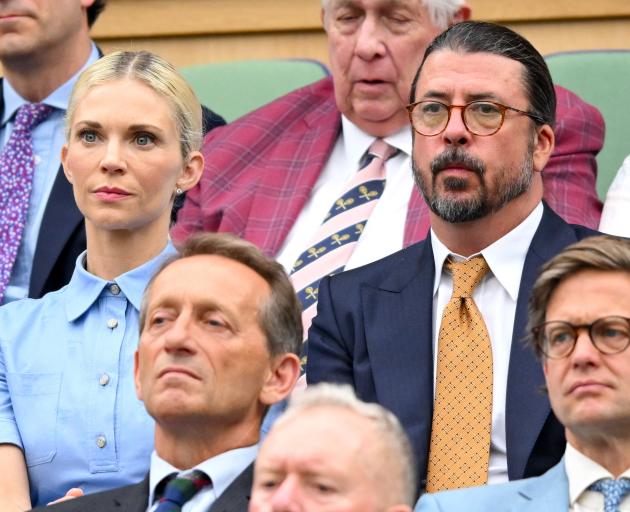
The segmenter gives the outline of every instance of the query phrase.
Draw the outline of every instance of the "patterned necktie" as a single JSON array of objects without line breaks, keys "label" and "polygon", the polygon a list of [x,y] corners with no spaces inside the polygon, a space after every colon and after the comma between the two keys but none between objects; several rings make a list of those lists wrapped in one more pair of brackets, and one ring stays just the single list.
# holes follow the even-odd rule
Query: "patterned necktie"
[{"label": "patterned necktie", "polygon": [[604,495],[604,512],[619,512],[619,506],[624,497],[630,492],[630,480],[626,478],[622,478],[618,480],[608,478],[600,480],[588,487],[588,490],[599,492]]},{"label": "patterned necktie", "polygon": [[184,504],[190,500],[201,490],[212,483],[207,475],[199,470],[194,470],[186,473],[181,473],[176,477],[171,479],[166,486],[163,495],[158,501],[158,505],[153,512],[180,512]]},{"label": "patterned necktie", "polygon": [[22,105],[18,110],[11,134],[0,156],[0,302],[4,296],[5,289],[9,282],[26,223],[32,184],[34,165],[31,130],[49,116],[53,109],[45,104],[29,104]]},{"label": "patterned necktie", "polygon": [[342,271],[356,246],[369,217],[385,187],[385,162],[397,153],[396,149],[390,146],[381,139],[375,139],[362,159],[359,171],[348,181],[340,198],[336,200],[328,212],[322,224],[312,239],[312,245],[298,257],[289,275],[303,307],[302,319],[305,339],[312,320],[315,315],[319,283],[324,276],[338,273]]},{"label": "patterned necktie", "polygon": [[444,266],[453,273],[453,295],[444,309],[438,342],[437,378],[428,465],[427,492],[486,484],[489,459],[492,409],[492,354],[489,336],[483,319],[472,297],[472,292],[489,269],[483,255],[458,263],[449,259]]}]

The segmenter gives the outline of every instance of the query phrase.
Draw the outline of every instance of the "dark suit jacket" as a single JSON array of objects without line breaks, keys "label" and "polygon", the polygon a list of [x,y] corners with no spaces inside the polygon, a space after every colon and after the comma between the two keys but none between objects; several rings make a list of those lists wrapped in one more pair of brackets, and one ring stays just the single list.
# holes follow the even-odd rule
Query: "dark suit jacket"
[{"label": "dark suit jacket", "polygon": [[[307,200],[328,159],[341,128],[341,115],[335,104],[332,79],[328,78],[292,92],[208,135],[202,149],[206,163],[202,180],[189,193],[172,233],[173,239],[180,243],[193,233],[203,231],[234,233],[254,243],[271,257],[276,256]],[[595,189],[596,169],[595,156],[603,146],[604,122],[598,110],[565,89],[556,86],[557,100],[556,145],[552,156],[543,173],[545,200],[565,220],[594,228],[598,226],[602,206]],[[405,247],[426,237],[429,227],[429,209],[415,188],[409,199],[404,238]]]},{"label": "dark suit jacket", "polygon": [[[76,206],[71,185],[67,180],[60,165],[44,212],[34,255],[28,297],[38,298],[50,291],[56,290],[68,283],[74,270],[76,259],[86,247],[85,230],[83,216]],[[205,133],[215,127],[225,125],[225,120],[205,107],[203,107],[203,127]],[[3,98],[0,93],[0,119],[4,111]]]},{"label": "dark suit jacket", "polygon": [[[307,378],[309,384],[324,381],[351,383],[362,400],[378,402],[396,414],[410,438],[418,463],[421,481],[425,480],[433,409],[433,334],[432,330],[433,288],[435,272],[431,240],[426,240],[369,265],[321,280],[319,289],[318,313],[309,332]],[[517,302],[508,373],[506,408],[506,433],[508,473],[510,480],[539,475],[557,463],[563,455],[565,446],[563,428],[552,414],[547,396],[539,390],[544,382],[541,365],[530,348],[525,345],[528,297],[540,266],[569,244],[597,233],[587,228],[567,224],[545,204],[542,219],[526,255]]]},{"label": "dark suit jacket", "polygon": [[[106,512],[110,511],[131,512],[145,512],[148,506],[149,492],[149,475],[140,483],[103,492],[88,495],[48,507],[38,507],[32,510],[44,512]],[[251,491],[253,476],[253,462],[235,479],[206,512],[247,512]]]}]

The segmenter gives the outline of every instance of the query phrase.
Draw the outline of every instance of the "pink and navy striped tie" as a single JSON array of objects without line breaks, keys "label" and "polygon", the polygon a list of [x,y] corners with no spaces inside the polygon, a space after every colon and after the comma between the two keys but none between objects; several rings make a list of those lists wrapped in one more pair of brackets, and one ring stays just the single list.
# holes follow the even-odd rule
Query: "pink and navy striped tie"
[{"label": "pink and navy striped tie", "polygon": [[334,202],[308,248],[298,257],[290,273],[290,277],[302,305],[302,320],[305,338],[312,320],[315,315],[319,283],[324,276],[341,272],[348,261],[364,229],[369,217],[385,187],[385,162],[397,153],[396,149],[390,146],[381,139],[376,139],[369,148],[361,162],[359,171],[348,181],[341,196]]},{"label": "pink and navy striped tie", "polygon": [[5,289],[9,282],[26,223],[32,184],[32,179],[35,166],[32,145],[32,129],[44,120],[52,112],[53,108],[43,104],[33,104],[27,103],[20,107],[17,112],[12,132],[0,156],[0,302],[4,296]]},{"label": "pink and navy striped tie", "polygon": [[201,490],[211,484],[210,478],[203,472],[199,470],[193,470],[186,473],[182,473],[168,482],[164,490],[164,492],[153,512],[180,512],[184,504],[190,500]]}]

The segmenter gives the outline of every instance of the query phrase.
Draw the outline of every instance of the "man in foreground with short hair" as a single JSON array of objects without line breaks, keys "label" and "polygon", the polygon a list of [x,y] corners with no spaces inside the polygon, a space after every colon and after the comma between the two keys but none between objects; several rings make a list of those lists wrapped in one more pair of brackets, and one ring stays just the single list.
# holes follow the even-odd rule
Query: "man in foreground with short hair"
[{"label": "man in foreground with short hair", "polygon": [[481,487],[422,496],[416,512],[444,511],[535,511],[539,512],[586,511],[616,512],[630,510],[630,353],[627,349],[630,344],[630,240],[607,237],[592,237],[570,246],[545,265],[533,288],[530,306],[531,344],[542,361],[546,385],[553,410],[565,428],[567,443],[563,460],[542,476],[501,485]]},{"label": "man in foreground with short hair", "polygon": [[416,474],[409,442],[396,417],[378,404],[367,404],[358,400],[349,386],[320,384],[293,395],[286,413],[278,419],[262,446],[256,462],[250,512],[314,511],[325,512],[410,512],[416,490]]},{"label": "man in foreground with short hair", "polygon": [[321,280],[318,311],[308,336],[308,383],[331,381],[352,384],[362,400],[379,402],[397,415],[411,440],[419,466],[419,488],[432,491],[512,480],[541,474],[559,461],[565,444],[563,430],[551,412],[548,400],[536,391],[544,377],[532,351],[523,347],[527,299],[538,268],[567,245],[594,233],[586,228],[567,224],[544,203],[542,172],[554,148],[555,93],[545,60],[527,40],[504,26],[481,22],[460,22],[436,38],[427,50],[412,89],[411,122],[414,132],[413,164],[416,181],[431,210],[431,232],[427,240],[367,266]]},{"label": "man in foreground with short hair", "polygon": [[298,352],[302,337],[299,305],[287,276],[280,265],[264,256],[251,244],[231,235],[207,234],[194,237],[181,248],[181,255],[168,263],[159,271],[147,287],[141,311],[141,336],[135,359],[135,377],[137,394],[155,421],[155,447],[148,476],[138,484],[67,501],[47,509],[74,511],[107,511],[120,507],[131,512],[178,510],[186,502],[196,511],[243,512],[247,510],[252,476],[252,463],[257,455],[260,425],[267,408],[288,396],[299,375]]}]

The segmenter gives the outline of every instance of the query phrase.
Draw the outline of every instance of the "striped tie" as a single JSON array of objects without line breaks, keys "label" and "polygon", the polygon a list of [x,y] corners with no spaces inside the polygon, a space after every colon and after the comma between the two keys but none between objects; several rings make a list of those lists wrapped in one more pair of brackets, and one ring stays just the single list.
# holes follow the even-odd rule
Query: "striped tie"
[{"label": "striped tie", "polygon": [[313,243],[298,258],[292,268],[290,277],[303,307],[302,320],[305,338],[312,320],[315,315],[319,283],[324,276],[338,273],[343,270],[357,243],[370,215],[385,187],[385,162],[397,153],[396,149],[390,146],[381,139],[376,139],[369,148],[362,160],[359,172],[355,173],[346,185],[342,194],[333,204],[319,229],[312,239]]},{"label": "striped tie", "polygon": [[209,477],[200,470],[194,470],[186,473],[181,473],[176,477],[171,479],[166,486],[163,494],[153,512],[180,512],[184,504],[194,497],[197,493],[205,487],[211,484]]}]

